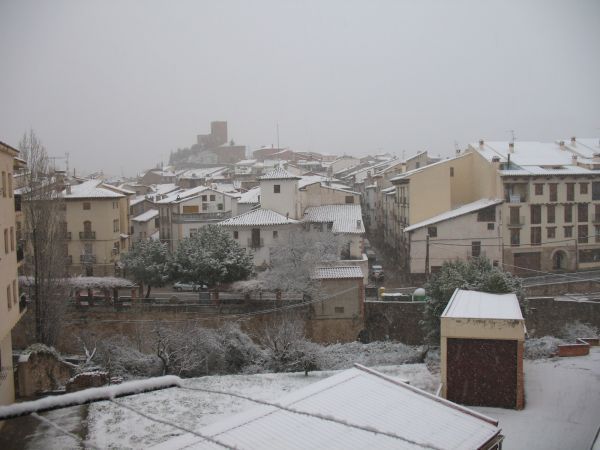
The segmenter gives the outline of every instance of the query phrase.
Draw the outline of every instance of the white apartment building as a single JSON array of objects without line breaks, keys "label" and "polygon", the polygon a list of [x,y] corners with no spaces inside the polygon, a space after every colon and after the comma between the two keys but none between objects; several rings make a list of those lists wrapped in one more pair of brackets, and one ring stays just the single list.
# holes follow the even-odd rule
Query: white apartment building
[{"label": "white apartment building", "polygon": [[16,233],[15,206],[15,200],[13,192],[13,174],[16,168],[22,165],[22,161],[18,159],[19,151],[0,141],[0,233],[2,237],[0,243],[0,405],[13,404],[15,396],[13,367],[11,331],[25,312],[25,302],[20,299],[17,272],[18,267]]}]

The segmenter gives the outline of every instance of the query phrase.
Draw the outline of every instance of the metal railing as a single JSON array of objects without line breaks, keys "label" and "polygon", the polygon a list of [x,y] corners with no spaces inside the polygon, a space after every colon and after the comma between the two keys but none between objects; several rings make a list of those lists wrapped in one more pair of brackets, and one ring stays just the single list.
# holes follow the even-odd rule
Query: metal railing
[{"label": "metal railing", "polygon": [[175,223],[198,222],[208,221],[223,220],[227,219],[231,217],[231,211],[225,211],[221,212],[208,212],[192,213],[172,214],[172,222]]},{"label": "metal railing", "polygon": [[95,240],[96,238],[96,232],[94,231],[82,231],[84,232],[79,232],[79,239],[84,240]]},{"label": "metal railing", "polygon": [[96,263],[96,255],[88,254],[83,254],[81,255],[80,256],[80,262],[83,263]]},{"label": "metal railing", "polygon": [[525,218],[524,216],[520,216],[517,218],[513,217],[509,217],[508,227],[522,227],[525,223]]}]

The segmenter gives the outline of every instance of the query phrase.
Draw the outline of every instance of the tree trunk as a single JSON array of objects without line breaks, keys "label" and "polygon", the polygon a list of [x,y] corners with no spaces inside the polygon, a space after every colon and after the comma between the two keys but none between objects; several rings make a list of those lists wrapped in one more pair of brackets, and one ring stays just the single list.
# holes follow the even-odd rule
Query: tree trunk
[{"label": "tree trunk", "polygon": [[149,298],[151,290],[151,286],[152,285],[148,284],[146,293],[145,298]]}]

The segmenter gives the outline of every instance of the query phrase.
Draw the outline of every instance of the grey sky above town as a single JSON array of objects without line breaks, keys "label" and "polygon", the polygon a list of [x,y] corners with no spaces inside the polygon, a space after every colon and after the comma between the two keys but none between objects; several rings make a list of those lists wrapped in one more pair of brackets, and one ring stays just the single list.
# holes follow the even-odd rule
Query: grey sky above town
[{"label": "grey sky above town", "polygon": [[478,139],[509,140],[514,129],[517,140],[551,140],[572,136],[589,137],[600,136],[600,2],[594,1],[348,1],[61,1],[1,0],[0,5],[0,139],[16,147],[23,132],[32,127],[54,157],[70,152],[70,165],[82,173],[103,169],[107,174],[134,174],[167,159],[170,150],[195,144],[196,135],[208,133],[211,120],[228,120],[230,138],[253,149],[277,143],[276,126],[279,122],[280,144],[298,150],[359,155],[384,151],[408,156],[425,148],[435,155],[452,155],[456,140],[461,148]]}]

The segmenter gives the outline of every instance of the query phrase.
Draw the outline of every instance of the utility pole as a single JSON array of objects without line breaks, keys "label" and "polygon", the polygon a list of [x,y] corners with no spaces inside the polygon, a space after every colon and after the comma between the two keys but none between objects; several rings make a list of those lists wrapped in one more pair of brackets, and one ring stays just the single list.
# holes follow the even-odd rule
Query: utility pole
[{"label": "utility pole", "polygon": [[425,275],[426,279],[429,279],[429,239],[430,237],[428,233],[426,236],[426,246],[425,265]]}]

